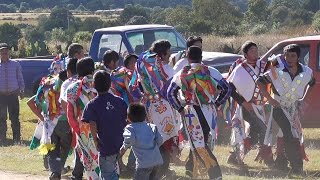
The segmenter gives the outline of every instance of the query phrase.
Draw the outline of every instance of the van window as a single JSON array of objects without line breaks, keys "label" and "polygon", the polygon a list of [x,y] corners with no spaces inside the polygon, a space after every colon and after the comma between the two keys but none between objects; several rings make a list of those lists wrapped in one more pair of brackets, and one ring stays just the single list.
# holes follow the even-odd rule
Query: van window
[{"label": "van window", "polygon": [[177,52],[186,48],[186,43],[184,39],[175,31],[171,29],[159,29],[155,30],[148,30],[136,32],[127,32],[126,35],[133,49],[136,54],[140,54],[144,51],[148,50],[151,46],[153,42],[161,39],[165,39],[169,41],[171,45],[171,49],[173,52]]},{"label": "van window", "polygon": [[119,53],[120,57],[122,57],[127,53],[127,49],[123,42],[122,41],[122,36],[119,34],[103,34],[101,37],[99,44],[99,48],[98,57],[99,60],[102,60],[103,56],[104,53],[108,50],[113,50]]}]

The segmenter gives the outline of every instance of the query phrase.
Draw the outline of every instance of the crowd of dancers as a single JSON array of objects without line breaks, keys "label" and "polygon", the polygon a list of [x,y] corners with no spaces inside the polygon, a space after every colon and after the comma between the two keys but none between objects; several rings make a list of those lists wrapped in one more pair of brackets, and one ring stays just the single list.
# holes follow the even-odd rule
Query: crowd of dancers
[{"label": "crowd of dancers", "polygon": [[[302,114],[299,110],[301,101],[314,81],[311,69],[299,63],[300,49],[297,44],[291,44],[283,48],[283,54],[273,56],[268,59],[259,59],[258,46],[252,41],[245,42],[242,47],[243,56],[234,63],[225,77],[218,70],[202,63],[202,38],[193,36],[187,39],[187,49],[171,56],[171,43],[167,40],[156,40],[148,50],[139,55],[131,54],[121,55],[110,49],[104,53],[102,62],[95,63],[90,57],[84,57],[83,47],[76,43],[69,45],[67,57],[57,56],[50,67],[50,74],[42,78],[37,93],[27,102],[33,112],[39,119],[30,147],[32,149],[38,148],[44,156],[51,173],[49,179],[60,179],[69,152],[74,150],[75,160],[71,179],[82,179],[84,172],[87,179],[103,179],[108,180],[119,179],[119,175],[125,170],[133,172],[133,179],[141,180],[148,179],[172,179],[175,175],[174,169],[170,168],[170,164],[180,158],[182,141],[189,143],[190,149],[185,165],[186,175],[192,178],[203,177],[211,179],[222,179],[222,172],[218,162],[219,153],[214,151],[217,134],[218,112],[227,100],[230,106],[229,110],[232,115],[230,125],[232,132],[230,136],[232,148],[228,163],[239,167],[242,172],[248,173],[248,168],[244,161],[246,154],[255,147],[259,147],[256,161],[264,162],[269,168],[276,168],[295,174],[303,174],[303,160],[308,160],[304,150],[301,124],[299,120]],[[129,148],[128,164],[124,165],[121,157]],[[279,128],[276,141],[273,143],[273,134],[276,124]],[[123,66],[119,67],[119,60],[123,58]],[[276,143],[276,151],[271,150]]]}]

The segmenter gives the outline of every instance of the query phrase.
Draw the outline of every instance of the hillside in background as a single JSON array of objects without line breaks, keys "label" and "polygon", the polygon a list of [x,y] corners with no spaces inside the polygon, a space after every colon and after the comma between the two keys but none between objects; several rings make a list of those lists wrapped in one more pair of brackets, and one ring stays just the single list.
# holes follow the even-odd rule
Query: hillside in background
[{"label": "hillside in background", "polygon": [[58,1],[52,0],[0,0],[0,4],[13,4],[17,7],[21,7],[21,3],[26,3],[30,6],[28,8],[34,9],[39,8],[52,8],[57,5],[60,6],[70,6],[77,7],[81,5],[85,7],[90,10],[107,9],[120,8],[124,8],[126,4],[134,4],[132,5],[138,4],[142,5],[146,7],[153,7],[157,6],[164,7],[174,7],[178,5],[186,5],[191,6],[192,2],[192,0],[56,0]]}]

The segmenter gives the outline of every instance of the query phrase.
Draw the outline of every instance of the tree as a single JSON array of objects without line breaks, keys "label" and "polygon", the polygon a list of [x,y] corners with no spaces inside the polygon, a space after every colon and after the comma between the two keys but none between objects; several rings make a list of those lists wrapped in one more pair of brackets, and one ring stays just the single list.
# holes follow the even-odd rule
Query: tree
[{"label": "tree", "polygon": [[290,9],[296,10],[297,9],[301,8],[301,4],[300,2],[302,1],[298,0],[272,0],[270,5],[271,9],[274,9],[280,6],[284,6]]},{"label": "tree", "polygon": [[289,8],[288,8],[284,6],[280,6],[272,10],[271,14],[271,18],[274,23],[283,23],[285,22],[287,17],[288,17],[289,12]]},{"label": "tree", "polygon": [[27,12],[27,8],[25,6],[21,6],[19,9],[19,13],[26,13]]},{"label": "tree", "polygon": [[103,22],[100,18],[96,17],[89,17],[85,19],[81,24],[80,30],[83,31],[85,31],[94,32],[95,29],[102,28],[103,26]]},{"label": "tree", "polygon": [[155,7],[154,7],[150,14],[150,23],[159,24],[165,24],[166,22],[166,17],[168,13],[169,13],[172,8],[162,8],[158,6],[157,6]]},{"label": "tree", "polygon": [[258,23],[267,21],[268,18],[270,13],[269,14],[268,6],[267,2],[264,0],[249,0],[248,3],[248,9],[245,13],[245,21],[249,24],[256,24]]},{"label": "tree", "polygon": [[317,11],[313,17],[312,25],[313,29],[317,32],[320,32],[320,11]]},{"label": "tree", "polygon": [[212,28],[213,24],[209,21],[202,20],[196,19],[195,19],[190,23],[189,30],[191,32],[197,34],[208,34],[212,33]]},{"label": "tree", "polygon": [[192,21],[192,9],[186,6],[177,6],[177,7],[173,9],[169,9],[166,13],[166,17],[165,20],[166,24],[174,26],[178,26],[187,25]]},{"label": "tree", "polygon": [[131,18],[130,19],[126,24],[129,25],[136,25],[147,24],[148,22],[146,18],[142,16],[134,16]]},{"label": "tree", "polygon": [[30,4],[26,2],[21,2],[20,4],[20,8],[23,7],[27,9],[27,10],[30,9]]},{"label": "tree", "polygon": [[86,6],[89,10],[94,11],[101,9],[102,9],[103,5],[101,1],[102,0],[93,0],[89,1],[86,5]]},{"label": "tree", "polygon": [[10,5],[2,4],[0,4],[0,12],[3,13],[15,13],[16,11],[17,10]]},{"label": "tree", "polygon": [[63,30],[62,28],[54,28],[53,30],[52,28],[51,34],[51,38],[50,40],[54,42],[55,42],[55,44],[56,46],[60,44],[60,43],[67,42],[67,38],[68,39],[66,34]]},{"label": "tree", "polygon": [[11,13],[15,13],[17,9],[16,5],[14,4],[10,4],[7,6],[9,10]]},{"label": "tree", "polygon": [[122,12],[120,16],[120,21],[124,23],[128,22],[133,16],[142,16],[147,18],[148,19],[147,13],[145,9],[146,8],[142,8],[144,7],[138,5],[136,6],[131,5],[127,5]]},{"label": "tree", "polygon": [[75,8],[74,4],[69,4],[65,7],[69,10],[74,10]]},{"label": "tree", "polygon": [[88,9],[82,4],[81,4],[74,10],[82,12],[84,11],[88,11]]},{"label": "tree", "polygon": [[320,1],[318,0],[304,0],[302,5],[304,10],[305,8],[307,11],[311,11],[315,13],[316,12],[320,9]]},{"label": "tree", "polygon": [[195,18],[213,22],[213,30],[216,34],[221,35],[233,35],[237,34],[237,31],[236,26],[240,24],[241,17],[240,14],[239,9],[238,9],[231,5],[230,1],[228,0],[193,0],[192,6],[195,14]]},{"label": "tree", "polygon": [[79,43],[83,45],[85,50],[88,50],[90,42],[92,37],[92,33],[88,31],[80,31],[78,32],[74,35],[74,36],[72,41],[75,42]]},{"label": "tree", "polygon": [[16,50],[18,46],[18,40],[22,37],[21,32],[19,27],[11,23],[5,23],[2,25],[0,25],[0,42],[6,42],[10,47],[14,47]]},{"label": "tree", "polygon": [[48,18],[47,18],[43,16],[39,17],[38,21],[39,27],[39,28],[42,32],[49,31],[50,31],[55,28],[69,29],[70,27],[74,25],[75,20],[76,20],[70,11],[64,8],[56,7],[54,8],[53,8]]}]

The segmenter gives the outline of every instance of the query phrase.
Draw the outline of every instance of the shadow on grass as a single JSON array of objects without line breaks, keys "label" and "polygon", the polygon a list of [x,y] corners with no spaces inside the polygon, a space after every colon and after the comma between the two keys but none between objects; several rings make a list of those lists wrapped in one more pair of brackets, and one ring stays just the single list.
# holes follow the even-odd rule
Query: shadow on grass
[{"label": "shadow on grass", "polygon": [[304,142],[304,146],[307,148],[316,149],[320,149],[320,139],[305,139]]},{"label": "shadow on grass", "polygon": [[255,178],[273,179],[278,178],[278,179],[289,178],[309,179],[316,179],[320,178],[320,171],[305,171],[305,175],[301,176],[290,176],[288,172],[277,170],[278,169],[262,168],[258,169],[253,167],[248,166],[249,172],[249,174],[244,174],[238,167],[232,166],[221,166],[222,171],[224,175],[230,175],[243,176],[247,176]]},{"label": "shadow on grass", "polygon": [[18,143],[16,143],[11,139],[6,139],[6,140],[3,145],[2,143],[0,147],[7,147],[16,145],[29,146],[31,141],[29,140],[22,140]]},{"label": "shadow on grass", "polygon": [[26,120],[26,122],[28,122],[32,123],[37,124],[39,120],[37,119],[33,119],[29,120]]}]

